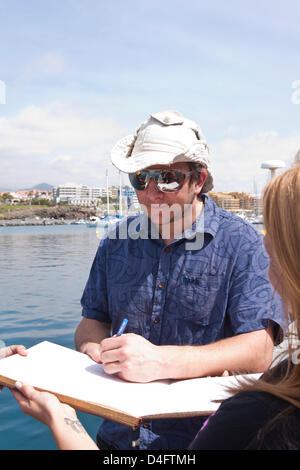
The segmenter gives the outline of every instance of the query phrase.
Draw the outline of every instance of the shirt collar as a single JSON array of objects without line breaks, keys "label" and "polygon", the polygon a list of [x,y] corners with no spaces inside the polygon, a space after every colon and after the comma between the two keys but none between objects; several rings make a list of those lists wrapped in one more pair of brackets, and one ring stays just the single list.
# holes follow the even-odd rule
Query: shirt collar
[{"label": "shirt collar", "polygon": [[196,233],[207,233],[215,237],[217,233],[219,225],[219,217],[216,210],[217,208],[215,204],[206,194],[202,194],[203,205],[203,209],[192,225],[192,226],[185,230],[180,238],[185,238],[190,239],[194,237]]},{"label": "shirt collar", "polygon": [[202,196],[204,204],[204,231],[205,233],[209,233],[214,237],[215,237],[218,231],[220,223],[220,220],[219,209],[212,199],[209,198],[207,194],[203,194]]}]

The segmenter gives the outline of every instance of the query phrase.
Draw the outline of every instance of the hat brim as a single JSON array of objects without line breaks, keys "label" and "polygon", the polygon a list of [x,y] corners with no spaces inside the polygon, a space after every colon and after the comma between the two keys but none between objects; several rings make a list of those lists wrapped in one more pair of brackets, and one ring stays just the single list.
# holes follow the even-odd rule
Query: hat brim
[{"label": "hat brim", "polygon": [[167,153],[159,152],[161,153],[155,152],[152,153],[147,152],[128,158],[118,159],[117,161],[112,158],[112,163],[121,171],[127,173],[133,173],[152,166],[157,165],[169,165],[173,163],[180,162],[189,162],[192,160],[182,155],[174,155]]},{"label": "hat brim", "polygon": [[135,136],[129,135],[120,140],[114,147],[111,152],[111,163],[119,170],[126,173],[133,173],[155,165],[168,165],[181,162],[192,162],[205,164],[210,171],[209,165],[207,160],[208,156],[202,158],[192,154],[185,155],[184,153],[178,154],[167,152],[158,151],[152,152],[142,152],[138,154],[130,155],[135,141]]}]

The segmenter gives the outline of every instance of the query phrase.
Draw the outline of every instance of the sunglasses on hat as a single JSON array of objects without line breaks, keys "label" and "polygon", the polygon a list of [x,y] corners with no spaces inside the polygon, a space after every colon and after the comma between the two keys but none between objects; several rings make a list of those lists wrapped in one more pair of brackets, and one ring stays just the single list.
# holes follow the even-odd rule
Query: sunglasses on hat
[{"label": "sunglasses on hat", "polygon": [[151,178],[155,181],[157,185],[159,190],[163,192],[176,192],[182,189],[184,182],[187,177],[191,176],[192,172],[187,173],[183,173],[182,171],[174,169],[165,169],[161,170],[142,170],[135,173],[129,173],[129,179],[133,187],[137,190],[141,191],[146,190],[148,186]]}]

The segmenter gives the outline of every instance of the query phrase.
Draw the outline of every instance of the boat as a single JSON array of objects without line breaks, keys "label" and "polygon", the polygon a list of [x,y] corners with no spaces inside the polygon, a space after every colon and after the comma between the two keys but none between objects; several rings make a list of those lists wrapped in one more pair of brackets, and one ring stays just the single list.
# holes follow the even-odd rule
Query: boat
[{"label": "boat", "polygon": [[124,217],[118,214],[114,215],[112,215],[108,214],[104,216],[99,218],[100,217],[92,217],[90,221],[85,224],[89,228],[107,228],[112,225],[119,221],[119,220],[123,218]]},{"label": "boat", "polygon": [[263,222],[263,216],[261,215],[257,215],[259,216],[254,217],[251,223],[254,224],[263,224],[264,220]]},{"label": "boat", "polygon": [[95,217],[90,217],[90,219],[86,224],[87,227],[91,227],[93,228],[97,227],[98,223],[98,222],[100,219],[99,217],[93,216]]},{"label": "boat", "polygon": [[77,221],[74,221],[70,222],[70,225],[84,225],[85,223],[86,222],[82,219],[81,219]]}]

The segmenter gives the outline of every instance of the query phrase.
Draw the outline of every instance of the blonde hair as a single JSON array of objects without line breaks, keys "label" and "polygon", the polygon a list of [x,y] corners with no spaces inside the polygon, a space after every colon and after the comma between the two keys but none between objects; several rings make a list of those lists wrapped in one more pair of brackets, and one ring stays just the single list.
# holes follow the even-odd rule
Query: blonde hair
[{"label": "blonde hair", "polygon": [[[266,232],[277,260],[282,272],[280,294],[284,303],[289,309],[287,315],[294,324],[298,341],[300,337],[300,165],[298,162],[294,167],[277,176],[268,183],[264,191],[264,220]],[[288,365],[285,375],[275,377],[267,372],[264,378],[254,383],[239,387],[236,391],[249,390],[257,390],[267,392],[280,398],[300,409],[300,341],[298,345],[299,357],[295,360],[294,340],[288,331]]]}]

